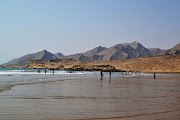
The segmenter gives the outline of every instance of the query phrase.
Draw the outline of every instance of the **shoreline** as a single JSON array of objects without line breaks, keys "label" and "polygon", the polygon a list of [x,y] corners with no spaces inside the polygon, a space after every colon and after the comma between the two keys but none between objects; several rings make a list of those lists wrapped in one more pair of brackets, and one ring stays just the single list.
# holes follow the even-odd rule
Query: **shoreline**
[{"label": "shoreline", "polygon": [[[77,69],[75,65],[75,68],[71,67],[73,68],[62,68],[64,69],[55,68],[39,67],[22,67],[24,68],[20,67],[11,67],[1,68],[3,69],[7,69],[5,68],[12,69],[10,68],[15,69],[32,69],[37,70],[35,69],[40,70],[51,70],[49,71],[57,70],[69,72],[77,71],[78,73],[79,71],[86,72],[101,72],[99,71],[108,72],[124,72],[139,73],[152,73],[167,74],[180,74],[180,71],[179,70],[175,71],[171,71],[161,70],[162,71],[154,70],[142,71],[127,69],[118,69],[113,66],[109,65],[103,65],[103,67],[97,68],[90,68],[92,67],[83,68],[79,66],[78,67]],[[100,65],[96,66],[97,67]],[[110,67],[112,68],[107,68]],[[101,64],[100,66],[102,66]]]},{"label": "shoreline", "polygon": [[[24,85],[39,84],[48,83],[61,81],[63,80],[63,81],[67,79],[63,79],[56,78],[54,79],[53,77],[52,74],[48,74],[46,75],[50,76],[52,76],[52,77],[52,78],[47,78],[46,78],[47,76],[44,76],[44,78],[39,78],[43,80],[43,79],[46,81],[39,81],[38,77],[37,80],[35,80],[25,83],[17,83],[9,84],[5,84],[5,86],[0,89],[0,93],[2,93],[2,92],[11,90],[14,87],[20,85]],[[129,78],[144,77],[152,76],[151,80],[152,78],[153,80],[153,74],[155,73],[147,73],[139,72],[135,74],[133,73],[123,74],[122,76],[122,72],[112,72],[112,74],[114,73],[118,74],[116,73],[120,73],[119,76],[117,74],[116,77],[122,77],[126,78],[127,77]],[[163,76],[168,77],[178,75],[180,75],[179,73],[156,73],[156,76],[165,77]],[[104,71],[106,72],[102,72],[106,74],[106,78],[104,79],[108,79],[108,77],[107,77],[109,73],[110,72]],[[81,74],[68,73],[67,75],[77,75],[77,76]],[[36,74],[42,76],[46,74]],[[93,72],[91,71],[81,71],[84,72]],[[66,80],[69,80],[74,79],[72,78],[68,79]],[[54,74],[57,75],[63,75],[61,74]],[[95,72],[99,72],[101,71],[97,71]],[[101,79],[100,75],[99,78],[100,79]],[[32,75],[27,75],[30,76]],[[55,80],[51,80],[52,79],[53,79]],[[68,72],[67,70],[66,72]],[[96,75],[98,75],[97,73]],[[7,76],[9,76],[8,74]],[[12,74],[11,76],[13,76]],[[96,79],[98,79],[97,77]],[[82,75],[83,77],[83,74]]]}]

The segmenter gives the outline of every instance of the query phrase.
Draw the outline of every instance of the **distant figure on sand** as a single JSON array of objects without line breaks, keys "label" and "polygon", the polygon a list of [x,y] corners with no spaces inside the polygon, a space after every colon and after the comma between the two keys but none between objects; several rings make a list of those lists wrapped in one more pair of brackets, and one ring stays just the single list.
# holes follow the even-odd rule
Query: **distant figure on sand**
[{"label": "distant figure on sand", "polygon": [[111,79],[111,70],[109,74],[109,75]]},{"label": "distant figure on sand", "polygon": [[156,76],[154,72],[154,78],[155,80],[155,76]]},{"label": "distant figure on sand", "polygon": [[102,71],[100,72],[101,78],[103,78],[103,72]]},{"label": "distant figure on sand", "polygon": [[40,69],[39,68],[38,73],[40,73]]}]

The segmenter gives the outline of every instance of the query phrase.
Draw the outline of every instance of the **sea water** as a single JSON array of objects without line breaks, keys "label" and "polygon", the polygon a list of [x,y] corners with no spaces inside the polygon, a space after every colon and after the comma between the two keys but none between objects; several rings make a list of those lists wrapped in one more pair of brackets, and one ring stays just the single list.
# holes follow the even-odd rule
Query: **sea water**
[{"label": "sea water", "polygon": [[[100,77],[100,72],[96,71],[94,72],[76,71],[73,72],[61,70],[55,70],[53,75],[53,71],[52,70],[38,69],[20,68],[0,68],[0,92],[11,89],[13,86],[17,85],[36,84],[46,82],[53,82],[61,80],[73,80],[74,78],[79,79],[77,78],[86,79],[99,79]],[[126,75],[119,72],[113,72],[112,75],[114,78],[117,77],[127,77],[143,75],[152,75],[150,74],[130,74]],[[109,79],[109,72],[103,72],[104,76],[103,78],[105,79]]]},{"label": "sea water", "polygon": [[[74,80],[72,79],[76,77],[77,79],[79,78],[77,77],[87,79],[91,78],[91,79],[95,78],[99,78],[100,75],[99,72],[93,72],[77,71],[73,72],[61,70],[56,70],[55,69],[54,74],[52,70],[38,69],[31,69],[25,68],[19,69],[21,68],[0,68],[0,92],[11,89],[13,86],[18,85],[35,84],[36,84],[44,82],[52,82],[62,80]],[[103,77],[108,77],[107,73],[104,73],[105,76]]]},{"label": "sea water", "polygon": [[60,70],[56,70],[55,69],[54,74],[52,70],[50,70],[40,69],[40,73],[39,71],[38,73],[39,69],[35,69],[21,68],[23,69],[17,68],[0,68],[0,92],[4,91],[5,90],[11,89],[13,86],[17,85],[34,84],[45,82],[51,82],[59,80],[69,80],[76,76],[77,77],[87,77],[87,76],[91,77],[95,76],[92,74],[99,74],[96,72],[86,72],[80,71],[71,73],[67,71]]}]

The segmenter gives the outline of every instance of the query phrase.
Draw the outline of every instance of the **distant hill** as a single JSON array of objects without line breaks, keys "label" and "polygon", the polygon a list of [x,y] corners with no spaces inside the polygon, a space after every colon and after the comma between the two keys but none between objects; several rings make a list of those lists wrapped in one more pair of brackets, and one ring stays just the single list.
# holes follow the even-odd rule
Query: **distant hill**
[{"label": "distant hill", "polygon": [[162,55],[158,56],[145,58],[139,58],[131,59],[120,61],[110,61],[109,64],[116,67],[117,69],[130,71],[145,72],[163,72],[165,73],[170,72],[168,73],[175,72],[180,73],[180,56],[178,55]]},{"label": "distant hill", "polygon": [[2,65],[10,65],[19,64],[24,65],[22,64],[27,64],[31,61],[29,60],[49,60],[58,59],[55,55],[45,50],[35,53],[31,54],[28,54],[19,58],[14,59]]},{"label": "distant hill", "polygon": [[5,65],[11,65],[18,64],[23,65],[27,64],[32,60],[45,60],[64,59],[73,59],[77,61],[83,62],[98,61],[114,61],[130,59],[135,58],[141,58],[154,56],[163,55],[179,55],[180,53],[180,43],[176,45],[172,48],[168,50],[162,50],[158,48],[147,48],[145,47],[141,44],[135,41],[131,43],[124,43],[115,45],[109,48],[104,47],[100,46],[96,47],[91,50],[87,51],[83,53],[79,53],[71,55],[65,56],[61,53],[60,52],[55,54],[53,54],[45,50],[35,53],[26,55],[19,58],[14,59],[4,64]]},{"label": "distant hill", "polygon": [[173,54],[180,55],[180,43],[176,45],[172,48],[166,51],[165,54]]},{"label": "distant hill", "polygon": [[105,47],[97,46],[99,47],[93,48],[93,49],[88,51],[84,53],[82,53],[71,55],[65,57],[68,58],[72,58],[76,60],[87,62],[93,60],[101,60],[102,58],[103,57],[97,54],[102,51],[108,49]]},{"label": "distant hill", "polygon": [[167,50],[163,50],[158,48],[149,48],[150,51],[152,56],[155,56],[164,54]]},{"label": "distant hill", "polygon": [[151,56],[151,52],[141,44],[137,42],[133,41],[135,42],[130,43],[120,44],[118,44],[103,51],[97,54],[100,55],[105,56],[101,59],[104,60],[108,61],[111,60],[109,61],[116,60],[121,60],[128,59],[132,58],[145,57]]},{"label": "distant hill", "polygon": [[58,58],[64,57],[65,56],[61,53],[60,52],[53,54]]},{"label": "distant hill", "polygon": [[131,43],[119,44],[118,44],[109,48],[102,47],[100,46],[88,51],[84,53],[76,54],[68,56],[66,57],[71,58],[72,58],[76,60],[84,61],[89,62],[87,61],[97,60],[104,61],[121,60],[133,58],[144,57],[152,56],[151,51],[143,46],[143,45],[135,41]]}]

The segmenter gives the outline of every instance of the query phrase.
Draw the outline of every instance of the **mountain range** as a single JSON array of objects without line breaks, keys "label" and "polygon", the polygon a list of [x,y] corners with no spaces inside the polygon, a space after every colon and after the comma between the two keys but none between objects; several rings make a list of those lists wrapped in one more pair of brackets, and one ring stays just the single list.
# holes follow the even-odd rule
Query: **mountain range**
[{"label": "mountain range", "polygon": [[49,52],[45,50],[36,53],[30,54],[28,54],[19,58],[14,59],[2,65],[10,65],[19,64],[23,65],[27,64],[32,60],[46,60],[65,59],[72,59],[83,62],[96,61],[110,61],[123,60],[135,58],[146,57],[154,56],[163,55],[173,54],[180,55],[180,43],[176,45],[172,48],[167,50],[163,50],[159,48],[147,48],[145,47],[141,44],[135,41],[131,43],[127,43],[119,44],[115,45],[109,48],[104,47],[100,46],[96,47],[93,49],[83,53],[80,53],[66,56],[59,52],[55,54]]}]

